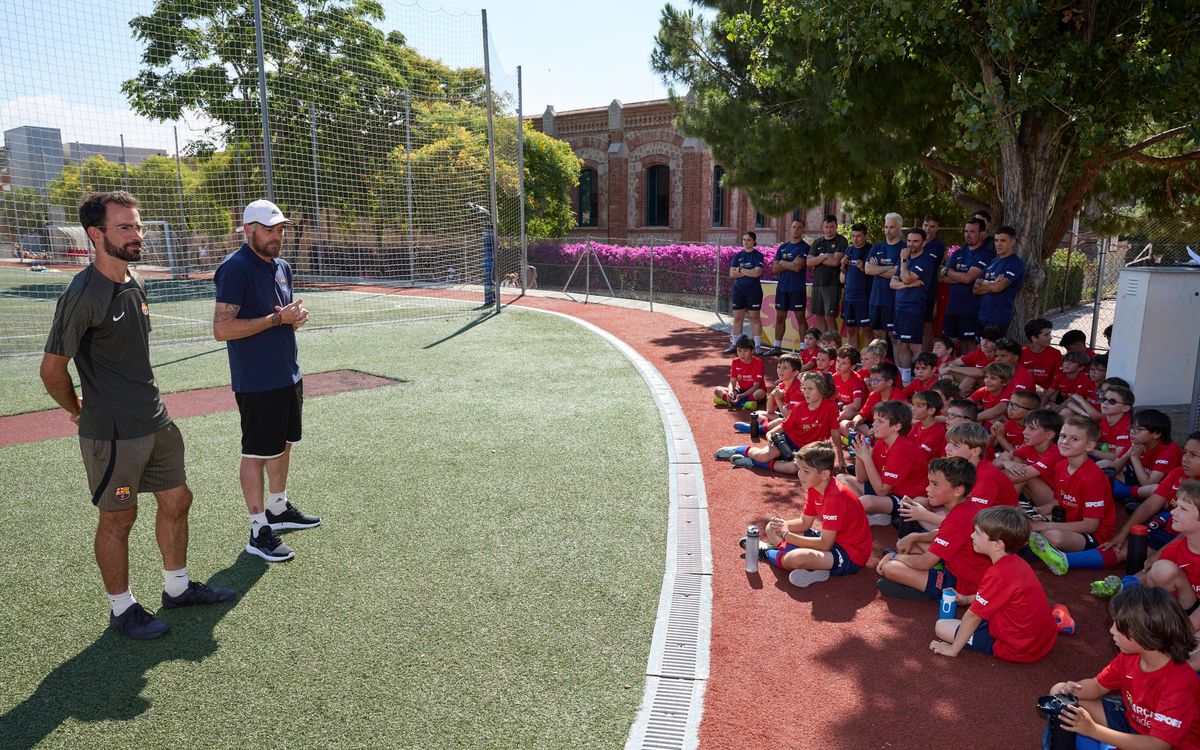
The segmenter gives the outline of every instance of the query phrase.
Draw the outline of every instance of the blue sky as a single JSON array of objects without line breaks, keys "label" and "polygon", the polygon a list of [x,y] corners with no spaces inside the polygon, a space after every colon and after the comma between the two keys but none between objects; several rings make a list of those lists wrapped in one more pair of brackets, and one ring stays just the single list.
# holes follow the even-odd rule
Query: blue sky
[{"label": "blue sky", "polygon": [[[0,130],[26,124],[60,126],[65,140],[115,144],[124,133],[128,145],[173,149],[172,126],[147,122],[130,112],[118,86],[137,70],[141,48],[129,35],[128,18],[150,10],[153,0],[97,0],[85,4],[75,0],[4,0],[0,9]],[[522,65],[525,114],[540,114],[548,104],[558,111],[607,105],[614,98],[627,102],[666,97],[666,85],[650,70],[649,61],[663,0],[609,0],[603,4],[572,0],[486,0],[494,57],[492,63],[498,86],[515,87],[515,79],[500,80],[503,72],[515,75],[516,65]],[[394,0],[383,0],[390,19],[422,54],[444,57],[449,64],[466,64],[454,57],[479,54],[471,28],[479,22],[478,8],[464,11],[455,6],[396,4]],[[181,143],[201,133],[205,123],[194,119],[179,125]]]}]

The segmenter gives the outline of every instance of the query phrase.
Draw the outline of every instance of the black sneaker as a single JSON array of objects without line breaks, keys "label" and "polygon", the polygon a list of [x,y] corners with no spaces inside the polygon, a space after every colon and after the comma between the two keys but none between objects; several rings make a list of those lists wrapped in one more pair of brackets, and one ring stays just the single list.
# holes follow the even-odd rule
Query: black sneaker
[{"label": "black sneaker", "polygon": [[140,640],[150,640],[158,638],[168,632],[168,626],[139,604],[135,603],[118,616],[110,613],[110,628],[129,638]]},{"label": "black sneaker", "polygon": [[[757,556],[760,561],[764,562],[768,561],[767,551],[771,548],[766,543],[760,539],[758,543],[759,547]],[[748,541],[746,537],[742,537],[739,541],[739,546],[744,550],[746,549]]]},{"label": "black sneaker", "polygon": [[928,601],[929,597],[923,592],[909,587],[903,584],[886,579],[881,578],[876,581],[876,587],[883,596],[892,598],[916,600]]},{"label": "black sneaker", "polygon": [[731,343],[724,351],[723,349],[723,354],[731,354],[736,353],[737,347],[735,343]]},{"label": "black sneaker", "polygon": [[279,562],[294,558],[294,551],[284,543],[269,525],[259,527],[257,536],[252,529],[249,541],[245,548],[248,553],[258,556],[269,562]]},{"label": "black sneaker", "polygon": [[319,526],[321,522],[320,518],[305,515],[288,501],[282,513],[276,514],[266,509],[266,517],[271,528],[276,531],[285,530],[306,529]]},{"label": "black sneaker", "polygon": [[212,588],[205,584],[194,581],[190,581],[186,590],[178,596],[170,596],[166,591],[162,591],[162,605],[164,609],[176,608],[200,604],[212,604],[231,600],[236,596],[236,592],[231,589],[223,588]]}]

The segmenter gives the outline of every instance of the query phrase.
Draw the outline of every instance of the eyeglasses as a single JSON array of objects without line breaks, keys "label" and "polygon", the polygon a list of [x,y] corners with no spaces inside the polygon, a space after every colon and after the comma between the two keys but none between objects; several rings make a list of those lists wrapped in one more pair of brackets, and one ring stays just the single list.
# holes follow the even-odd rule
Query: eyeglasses
[{"label": "eyeglasses", "polygon": [[1009,402],[1007,405],[1007,409],[1014,409],[1029,410],[1029,408],[1020,405],[1014,402]]},{"label": "eyeglasses", "polygon": [[947,413],[946,416],[947,419],[956,419],[969,420],[970,418],[966,415],[951,413]]},{"label": "eyeglasses", "polygon": [[1140,426],[1134,425],[1129,428],[1130,434],[1139,433],[1146,429]]},{"label": "eyeglasses", "polygon": [[122,232],[135,232],[139,234],[144,234],[145,230],[145,226],[140,224],[119,224],[111,227],[104,225],[98,225],[99,228],[104,229],[113,228]]},{"label": "eyeglasses", "polygon": [[1115,405],[1124,404],[1124,402],[1110,397],[1100,398],[1100,403],[1111,405]]}]

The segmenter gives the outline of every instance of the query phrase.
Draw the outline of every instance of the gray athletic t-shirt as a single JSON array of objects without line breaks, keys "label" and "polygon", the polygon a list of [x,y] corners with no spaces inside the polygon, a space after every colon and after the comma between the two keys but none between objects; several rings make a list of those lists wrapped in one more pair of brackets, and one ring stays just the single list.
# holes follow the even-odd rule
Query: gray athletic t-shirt
[{"label": "gray athletic t-shirt", "polygon": [[[839,234],[830,240],[821,235],[812,242],[809,257],[838,252],[845,253],[848,245],[847,240]],[[838,286],[839,280],[840,268],[823,264],[813,268],[813,286]]]},{"label": "gray athletic t-shirt", "polygon": [[143,281],[130,271],[130,281],[119,284],[107,278],[92,265],[76,275],[59,301],[44,352],[74,359],[82,384],[83,406],[79,424],[79,436],[95,439],[129,439],[151,434],[171,423],[152,372],[149,357],[149,334],[151,327]]}]

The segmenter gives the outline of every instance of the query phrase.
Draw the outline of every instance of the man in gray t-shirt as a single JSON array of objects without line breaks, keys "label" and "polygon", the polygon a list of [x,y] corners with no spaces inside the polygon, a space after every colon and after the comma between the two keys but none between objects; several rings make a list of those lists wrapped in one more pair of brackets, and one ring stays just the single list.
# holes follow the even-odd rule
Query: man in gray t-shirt
[{"label": "man in gray t-shirt", "polygon": [[815,317],[814,326],[823,331],[837,331],[838,304],[840,299],[840,272],[841,261],[848,245],[847,240],[837,232],[837,220],[835,215],[826,215],[823,220],[823,235],[813,241],[806,264],[812,271],[812,291],[809,301],[809,314]]},{"label": "man in gray t-shirt", "polygon": [[[144,284],[127,266],[140,260],[143,233],[137,201],[126,192],[91,194],[79,207],[80,220],[96,251],[95,262],[73,278],[59,299],[39,373],[48,393],[79,426],[79,439],[92,502],[100,510],[95,542],[95,554],[111,607],[110,628],[132,638],[144,640],[160,637],[168,627],[134,600],[128,581],[128,538],[136,517],[138,492],[153,492],[158,503],[156,533],[163,560],[163,608],[222,602],[235,597],[233,590],[212,588],[189,579],[186,564],[188,512],[193,497],[185,482],[183,439],[164,407],[149,361],[150,317]],[[77,394],[67,365],[74,358],[84,392],[82,400]]]}]

